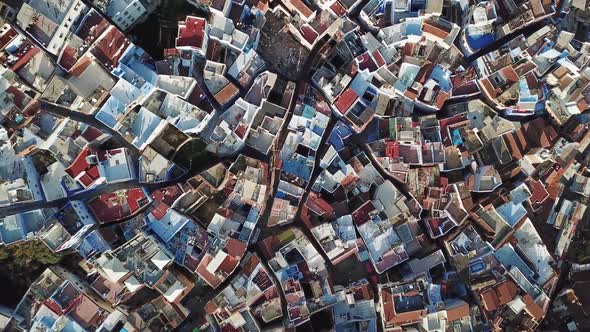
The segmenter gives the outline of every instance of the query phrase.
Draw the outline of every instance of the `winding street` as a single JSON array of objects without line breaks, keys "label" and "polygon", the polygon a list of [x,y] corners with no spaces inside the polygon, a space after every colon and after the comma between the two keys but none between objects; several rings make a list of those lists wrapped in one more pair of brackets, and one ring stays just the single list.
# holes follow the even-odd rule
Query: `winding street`
[{"label": "winding street", "polygon": [[[219,162],[217,159],[210,159],[203,163],[201,169],[186,173],[181,177],[171,180],[153,183],[143,183],[136,179],[126,181],[106,183],[95,188],[91,188],[80,191],[66,197],[50,201],[33,201],[21,202],[3,206],[0,206],[0,217],[40,209],[61,207],[71,200],[87,200],[100,195],[120,190],[142,187],[150,193],[158,189],[164,188],[171,185],[184,182],[193,176],[205,170]],[[134,163],[135,171],[138,175],[138,164],[137,159],[141,152],[133,145],[125,140],[121,134],[97,120],[94,116],[75,111],[63,106],[52,103],[47,101],[41,100],[41,109],[60,117],[67,117],[73,120],[90,125],[111,136],[111,140],[117,145],[128,149]]]},{"label": "winding street", "polygon": [[[268,227],[267,223],[278,187],[281,169],[274,167],[278,153],[283,145],[288,134],[287,126],[292,117],[298,96],[304,92],[305,84],[310,84],[314,64],[318,62],[320,49],[325,45],[326,39],[317,42],[311,50],[297,79],[294,93],[282,127],[277,135],[272,153],[266,156],[262,156],[252,149],[246,148],[239,152],[248,156],[268,162],[271,174],[268,197],[265,208],[258,224],[260,235],[262,239],[276,234],[291,227],[295,227],[302,231],[317,251],[323,258],[329,271],[333,272],[333,267],[327,255],[313,236],[310,229],[303,222],[301,218],[302,208],[309,194],[311,187],[323,169],[318,166],[321,158],[330,146],[326,142],[338,119],[336,115],[332,114],[323,136],[315,158],[313,171],[298,205],[294,222],[288,225]],[[183,182],[220,161],[212,158],[199,169],[186,174],[179,178],[168,181],[148,184],[135,180],[104,184],[99,187],[81,191],[67,197],[51,201],[23,202],[0,207],[0,217],[22,212],[46,208],[57,208],[66,204],[71,200],[87,200],[100,195],[119,190],[136,188],[141,186],[149,192]],[[138,165],[137,159],[141,153],[134,145],[125,140],[121,134],[98,120],[92,115],[82,113],[57,104],[41,100],[41,109],[60,117],[67,117],[73,120],[90,125],[111,136],[111,140],[118,146],[127,148],[134,161],[134,167],[137,175]],[[538,22],[500,38],[492,44],[477,51],[464,59],[467,64],[472,63],[480,57],[501,47],[509,40],[520,34],[532,34],[543,26],[542,22]],[[401,183],[385,170],[376,159],[368,145],[357,141],[359,135],[354,135],[352,139],[366,155],[382,177],[392,182],[400,192],[409,197],[407,186]],[[202,75],[194,75],[199,87],[207,97],[215,110],[209,125],[201,135],[208,138],[219,121],[219,117],[225,109],[217,102],[205,84]],[[358,24],[361,32],[367,32],[366,25],[359,20],[360,11],[370,0],[362,0],[349,14],[349,18]],[[280,291],[283,312],[286,313],[287,302],[284,297],[284,293]],[[233,280],[233,275],[227,278],[217,290],[221,290]],[[261,250],[256,244],[252,244],[249,249],[261,254]],[[192,307],[193,314],[198,314],[204,308]],[[280,286],[274,274],[269,273],[279,288]],[[240,97],[245,93],[246,89],[240,86]],[[207,296],[214,292],[207,287]],[[263,261],[264,265],[268,268],[267,262]],[[239,268],[233,274],[239,273]]]}]

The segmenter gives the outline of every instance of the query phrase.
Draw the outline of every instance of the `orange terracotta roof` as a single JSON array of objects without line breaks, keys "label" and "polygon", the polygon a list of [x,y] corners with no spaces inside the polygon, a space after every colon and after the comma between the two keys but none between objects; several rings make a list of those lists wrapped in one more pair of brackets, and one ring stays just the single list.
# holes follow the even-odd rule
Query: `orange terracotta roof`
[{"label": "orange terracotta roof", "polygon": [[541,307],[535,303],[535,302],[530,295],[526,294],[523,297],[523,301],[526,305],[525,310],[538,322],[539,322],[544,318],[545,314]]},{"label": "orange terracotta roof", "polygon": [[507,144],[513,158],[517,160],[521,159],[523,156],[522,152],[519,147],[515,139],[514,135],[512,133],[505,135],[503,135],[503,136]]},{"label": "orange terracotta roof", "polygon": [[445,39],[449,34],[450,33],[446,31],[434,26],[427,23],[424,23],[422,27],[422,31],[433,35],[441,39]]},{"label": "orange terracotta roof", "polygon": [[486,290],[480,294],[484,308],[488,311],[494,311],[500,307],[506,304],[514,299],[518,293],[518,289],[514,282],[510,281],[504,281]]},{"label": "orange terracotta roof", "polygon": [[211,287],[216,288],[221,282],[221,280],[216,276],[207,271],[207,267],[209,264],[213,259],[213,258],[210,254],[206,254],[200,262],[197,268],[197,274],[203,278]]},{"label": "orange terracotta roof", "polygon": [[222,105],[226,104],[229,100],[233,98],[239,91],[239,90],[233,83],[229,83],[223,88],[214,96],[217,101]]},{"label": "orange terracotta roof", "polygon": [[40,52],[39,48],[34,47],[30,49],[22,56],[20,58],[17,62],[12,65],[11,70],[15,72],[17,72],[21,69],[28,63],[29,63],[32,58]]},{"label": "orange terracotta roof", "polygon": [[456,320],[459,320],[470,315],[470,309],[469,304],[465,303],[447,310],[447,318],[449,322],[452,322]]},{"label": "orange terracotta roof", "polygon": [[502,73],[508,82],[514,83],[519,81],[519,77],[518,75],[512,66],[512,64],[501,69],[501,73]]},{"label": "orange terracotta roof", "polygon": [[233,238],[229,238],[225,245],[225,250],[227,254],[233,257],[242,257],[246,251],[247,247],[247,245],[248,244]]},{"label": "orange terracotta roof", "polygon": [[216,312],[219,308],[216,303],[212,300],[210,300],[205,306],[204,308],[205,312],[209,315],[211,315]]}]

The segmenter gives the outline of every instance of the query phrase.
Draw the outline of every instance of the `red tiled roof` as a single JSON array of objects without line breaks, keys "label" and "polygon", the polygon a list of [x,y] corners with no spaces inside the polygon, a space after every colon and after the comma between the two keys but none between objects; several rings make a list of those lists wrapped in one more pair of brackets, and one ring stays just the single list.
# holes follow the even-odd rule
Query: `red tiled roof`
[{"label": "red tiled roof", "polygon": [[239,92],[239,90],[233,83],[229,83],[217,93],[214,97],[219,103],[220,105],[224,105]]},{"label": "red tiled roof", "polygon": [[519,81],[519,76],[511,65],[510,65],[501,69],[501,72],[504,76],[507,81],[513,83]]},{"label": "red tiled roof", "polygon": [[555,129],[548,121],[543,118],[537,118],[533,120],[526,123],[521,127],[524,132],[524,134],[528,140],[530,142],[536,147],[547,147],[553,144],[556,140],[558,136]]},{"label": "red tiled roof", "polygon": [[447,319],[450,323],[451,322],[462,319],[464,317],[466,317],[470,315],[470,308],[468,304],[464,303],[460,305],[450,309],[447,309]]},{"label": "red tiled roof", "polygon": [[369,71],[373,71],[377,69],[377,67],[375,63],[368,52],[366,52],[361,55],[357,56],[356,59],[359,64],[359,68],[360,70],[369,69]]},{"label": "red tiled roof", "polygon": [[352,213],[352,217],[355,224],[359,225],[359,226],[367,222],[370,218],[369,213],[376,209],[371,201],[367,201],[356,210]]},{"label": "red tiled roof", "polygon": [[176,47],[182,47],[187,46],[189,47],[202,48],[204,39],[206,22],[204,18],[195,17],[191,16],[187,16],[185,22],[179,22],[178,32],[178,36],[176,39]]},{"label": "red tiled roof", "polygon": [[95,180],[96,179],[99,177],[99,173],[98,166],[93,166],[87,171],[87,175],[88,175],[93,179]]},{"label": "red tiled roof", "polygon": [[93,60],[89,57],[88,56],[84,56],[75,63],[75,65],[69,69],[69,73],[74,76],[78,76],[85,72],[86,68],[91,64]]},{"label": "red tiled roof", "polygon": [[418,95],[417,92],[413,91],[410,86],[404,93],[404,97],[405,96],[409,99],[414,100],[416,99]]},{"label": "red tiled roof", "polygon": [[85,149],[81,151],[81,152],[72,163],[69,167],[65,169],[66,173],[67,173],[73,178],[75,178],[86,169],[87,169],[89,165],[88,164],[85,159],[89,154],[89,149]]},{"label": "red tiled roof", "polygon": [[165,203],[161,203],[152,210],[152,214],[157,220],[161,220],[166,214],[168,210],[168,205],[165,204]]},{"label": "red tiled roof", "polygon": [[549,196],[549,194],[542,182],[529,178],[526,182],[531,192],[531,194],[530,201],[534,204],[540,204],[546,200]]},{"label": "red tiled roof", "polygon": [[437,109],[441,109],[446,101],[449,97],[449,94],[446,92],[441,90],[437,95],[435,100],[434,105]]},{"label": "red tiled roof", "polygon": [[536,303],[535,302],[531,296],[527,294],[526,293],[523,297],[523,301],[526,305],[525,310],[538,322],[539,322],[544,318],[545,314],[542,308]]},{"label": "red tiled roof", "polygon": [[333,211],[332,207],[327,201],[322,198],[318,197],[315,193],[310,193],[310,194],[306,202],[306,204],[312,211],[321,216],[333,213]]},{"label": "red tiled roof", "polygon": [[350,88],[348,88],[335,100],[334,105],[340,112],[342,114],[344,114],[354,103],[358,98],[358,96],[355,91]]},{"label": "red tiled roof", "polygon": [[225,275],[228,275],[232,273],[236,268],[239,263],[240,259],[229,255],[224,258],[224,259],[217,269],[217,271],[221,271],[225,273]]},{"label": "red tiled roof", "polygon": [[90,44],[106,31],[111,25],[101,14],[95,11],[91,11],[84,19],[83,23],[79,27],[77,32],[77,36],[82,39],[88,44]]},{"label": "red tiled roof", "polygon": [[176,199],[177,198],[182,194],[182,192],[181,188],[177,185],[173,185],[168,187],[154,191],[152,194],[152,198],[157,202],[161,202],[165,203],[169,205],[172,205]]},{"label": "red tiled roof", "polygon": [[78,59],[77,58],[77,50],[68,44],[63,50],[59,60],[59,64],[64,68],[69,71],[76,63]]},{"label": "red tiled roof", "polygon": [[22,91],[17,87],[15,86],[9,86],[7,90],[8,93],[12,94],[13,102],[19,109],[23,109],[26,105],[25,104],[26,101],[28,105],[29,100],[30,102],[30,97],[29,97]]},{"label": "red tiled roof", "polygon": [[110,69],[117,66],[120,58],[129,45],[129,41],[122,32],[113,26],[101,39],[92,49],[91,52],[96,58],[101,63]]},{"label": "red tiled roof", "polygon": [[335,14],[340,17],[346,14],[346,9],[337,1],[335,1],[330,7]]},{"label": "red tiled roof", "polygon": [[581,112],[583,112],[587,110],[589,105],[586,101],[585,99],[580,99],[577,104],[577,105]]},{"label": "red tiled roof", "polygon": [[22,68],[28,63],[29,63],[32,58],[40,51],[38,48],[34,47],[30,49],[26,52],[26,53],[19,58],[19,59],[11,68],[12,71],[17,72]]},{"label": "red tiled roof", "polygon": [[60,315],[62,314],[62,310],[60,306],[54,301],[52,299],[48,299],[44,301],[43,304],[52,311],[57,314]]},{"label": "red tiled roof", "polygon": [[422,31],[433,35],[439,38],[444,39],[449,35],[449,32],[448,32],[425,22],[422,27]]},{"label": "red tiled roof", "polygon": [[97,328],[101,321],[101,317],[99,314],[99,307],[86,296],[80,294],[80,300],[77,304],[69,313],[70,316],[85,329],[93,329]]},{"label": "red tiled roof", "polygon": [[480,294],[484,308],[488,311],[494,311],[504,305],[511,301],[515,298],[518,293],[518,289],[516,285],[511,281],[505,281],[496,285],[492,288],[486,290]]},{"label": "red tiled roof", "polygon": [[401,313],[396,313],[395,311],[394,300],[393,295],[388,291],[382,288],[381,292],[381,296],[383,301],[384,320],[387,326],[387,327],[400,326],[415,323],[421,320],[424,315],[426,315],[427,311],[426,309],[421,310],[417,310]]},{"label": "red tiled roof", "polygon": [[403,55],[408,56],[412,56],[415,48],[415,43],[411,43],[409,42],[405,44],[402,51]]},{"label": "red tiled roof", "polygon": [[113,192],[101,195],[89,201],[88,205],[93,214],[95,215],[96,219],[103,223],[113,222],[129,216],[136,212],[142,206],[140,201],[146,197],[140,188],[135,188],[125,191],[125,198]]},{"label": "red tiled roof", "polygon": [[246,251],[247,247],[247,245],[248,244],[233,238],[229,238],[225,245],[225,252],[229,255],[233,257],[242,257]]},{"label": "red tiled roof", "polygon": [[94,181],[88,174],[83,174],[79,179],[80,182],[86,187],[90,186]]},{"label": "red tiled roof", "polygon": [[304,25],[300,27],[300,31],[303,37],[308,43],[313,44],[318,36],[318,34],[312,27],[307,24]]},{"label": "red tiled roof", "polygon": [[396,141],[391,141],[386,144],[386,156],[391,158],[395,158],[399,157],[399,143]]},{"label": "red tiled roof", "polygon": [[499,302],[496,294],[494,290],[492,289],[488,289],[480,294],[482,303],[484,307],[487,311],[494,311],[498,308],[499,304]]},{"label": "red tiled roof", "polygon": [[91,142],[102,135],[102,132],[96,128],[94,127],[89,127],[82,133],[82,137],[83,137],[89,142]]},{"label": "red tiled roof", "polygon": [[237,127],[236,126],[235,132],[240,138],[244,138],[247,128],[247,127],[244,123],[240,122]]},{"label": "red tiled roof", "polygon": [[526,82],[529,89],[537,89],[539,86],[539,82],[533,72],[530,72],[525,75]]},{"label": "red tiled roof", "polygon": [[456,97],[457,96],[464,96],[473,94],[478,93],[480,92],[479,88],[476,82],[474,81],[470,81],[456,87],[453,87],[452,91],[452,95]]},{"label": "red tiled roof", "polygon": [[493,98],[495,98],[498,94],[488,78],[484,78],[478,81],[481,86],[482,89]]},{"label": "red tiled roof", "polygon": [[3,35],[0,36],[0,48],[4,48],[12,39],[18,35],[17,31],[10,27],[10,29],[6,31]]},{"label": "red tiled roof", "polygon": [[477,75],[475,71],[472,67],[469,67],[468,69],[464,71],[458,72],[454,75],[451,76],[451,83],[453,87],[458,87],[469,82],[473,82],[473,80],[477,78]]},{"label": "red tiled roof", "polygon": [[139,188],[135,188],[127,191],[126,193],[127,205],[128,203],[130,213],[132,214],[138,210],[141,207],[140,202],[141,200],[145,199],[144,191]]},{"label": "red tiled roof", "polygon": [[197,274],[201,277],[212,287],[216,288],[221,282],[221,280],[216,276],[207,271],[207,267],[209,264],[213,259],[213,258],[210,254],[206,254],[203,258],[199,264],[197,268]]},{"label": "red tiled roof", "polygon": [[378,52],[377,50],[372,53],[374,59],[377,64],[378,67],[385,65],[385,61],[379,51]]},{"label": "red tiled roof", "polygon": [[173,57],[179,55],[179,50],[175,48],[165,48],[163,51],[164,57],[169,57],[169,56]]},{"label": "red tiled roof", "polygon": [[243,262],[242,265],[241,272],[248,275],[252,273],[256,267],[261,262],[259,257],[255,254],[251,254],[248,258],[248,259]]},{"label": "red tiled roof", "polygon": [[205,305],[204,309],[207,314],[211,315],[216,312],[219,308],[216,303],[212,300],[211,300]]},{"label": "red tiled roof", "polygon": [[111,193],[104,194],[97,197],[88,202],[87,204],[100,221],[113,221],[120,218],[122,213],[122,209],[120,204],[118,204],[117,195],[113,192],[109,192]]},{"label": "red tiled roof", "polygon": [[428,61],[426,61],[420,68],[415,78],[415,81],[424,84],[426,81],[431,75],[433,71],[435,66],[432,62]]}]

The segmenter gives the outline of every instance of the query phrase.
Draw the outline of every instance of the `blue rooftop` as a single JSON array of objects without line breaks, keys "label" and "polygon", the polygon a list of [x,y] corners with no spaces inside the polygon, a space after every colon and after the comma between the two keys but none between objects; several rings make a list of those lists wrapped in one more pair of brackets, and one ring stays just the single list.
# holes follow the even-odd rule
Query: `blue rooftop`
[{"label": "blue rooftop", "polygon": [[26,234],[23,228],[22,221],[19,215],[14,218],[6,218],[0,222],[0,233],[2,240],[5,244],[10,244],[25,239]]},{"label": "blue rooftop", "polygon": [[462,137],[460,134],[459,129],[456,128],[452,130],[452,137],[453,145],[458,146],[462,146],[464,142],[463,141]]},{"label": "blue rooftop", "polygon": [[515,204],[511,201],[496,208],[496,212],[506,221],[509,226],[513,228],[519,220],[526,216],[527,212],[525,208],[523,207],[522,203],[518,204]]},{"label": "blue rooftop", "polygon": [[492,33],[488,33],[486,34],[482,34],[478,35],[472,34],[467,34],[466,37],[468,43],[471,48],[475,51],[485,47],[491,44],[495,41],[494,35]]},{"label": "blue rooftop", "polygon": [[420,19],[412,19],[410,20],[406,20],[406,34],[409,35],[413,35],[420,36],[422,35],[422,31],[421,26],[422,20]]},{"label": "blue rooftop", "polygon": [[114,128],[117,122],[117,117],[125,112],[125,105],[115,98],[116,97],[111,96],[105,103],[101,108],[96,115],[96,118],[111,128]]},{"label": "blue rooftop", "polygon": [[133,143],[138,148],[142,146],[148,139],[153,133],[159,124],[162,119],[156,115],[148,110],[142,107],[138,113],[132,125],[131,129],[133,133],[137,138]]},{"label": "blue rooftop", "polygon": [[471,273],[476,273],[484,270],[485,269],[485,265],[483,261],[479,260],[476,260],[469,265],[469,269]]},{"label": "blue rooftop", "polygon": [[311,106],[306,104],[304,107],[302,114],[303,117],[308,119],[312,119],[316,112],[316,110],[315,108]]},{"label": "blue rooftop", "polygon": [[442,68],[441,66],[437,65],[436,65],[433,70],[431,76],[431,78],[435,80],[440,86],[443,90],[447,92],[451,90],[450,79],[451,72]]},{"label": "blue rooftop", "polygon": [[506,268],[513,266],[519,269],[527,278],[532,279],[534,275],[534,271],[530,268],[528,266],[522,258],[518,254],[512,245],[509,243],[496,250],[494,255],[499,262]]},{"label": "blue rooftop", "polygon": [[346,145],[345,140],[351,136],[352,132],[350,128],[346,124],[341,121],[338,121],[331,133],[328,140],[330,144],[334,146],[337,151],[341,151]]},{"label": "blue rooftop", "polygon": [[148,215],[148,221],[150,228],[163,240],[161,241],[167,242],[171,240],[190,220],[179,214],[170,209],[169,209],[167,213],[159,220],[154,217],[152,213]]},{"label": "blue rooftop", "polygon": [[531,93],[530,89],[526,80],[526,78],[522,77],[521,77],[519,81],[519,101],[522,102],[537,102],[538,99],[536,93],[535,95],[531,95]]},{"label": "blue rooftop", "polygon": [[295,155],[293,159],[283,161],[283,167],[282,165],[283,172],[285,172],[301,178],[307,181],[310,179],[311,173],[313,168],[313,164],[309,164],[306,158],[299,155]]}]

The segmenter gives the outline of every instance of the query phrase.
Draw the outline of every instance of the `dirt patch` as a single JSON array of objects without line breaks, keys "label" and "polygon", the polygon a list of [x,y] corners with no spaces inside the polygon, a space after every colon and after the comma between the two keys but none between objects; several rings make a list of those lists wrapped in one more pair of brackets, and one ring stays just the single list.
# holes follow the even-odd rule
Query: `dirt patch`
[{"label": "dirt patch", "polygon": [[294,39],[292,35],[288,32],[288,18],[278,11],[276,13],[268,12],[266,16],[267,20],[261,32],[261,37],[257,51],[265,61],[266,60],[270,71],[279,73],[288,79],[295,81],[303,69],[304,64],[310,53],[307,49]]}]

